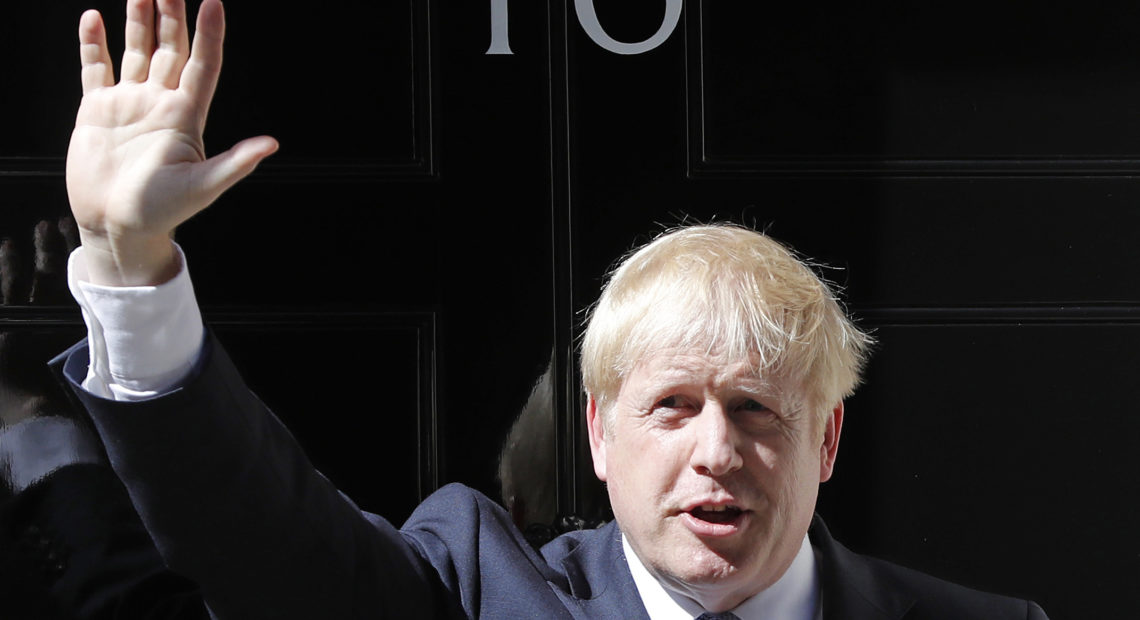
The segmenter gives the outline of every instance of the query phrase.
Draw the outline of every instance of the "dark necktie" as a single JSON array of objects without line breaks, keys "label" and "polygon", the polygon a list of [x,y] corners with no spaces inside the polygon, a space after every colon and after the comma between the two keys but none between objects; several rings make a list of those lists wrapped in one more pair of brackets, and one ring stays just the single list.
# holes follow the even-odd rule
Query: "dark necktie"
[{"label": "dark necktie", "polygon": [[706,612],[697,617],[695,620],[741,620],[735,615],[730,612],[712,613],[708,613]]}]

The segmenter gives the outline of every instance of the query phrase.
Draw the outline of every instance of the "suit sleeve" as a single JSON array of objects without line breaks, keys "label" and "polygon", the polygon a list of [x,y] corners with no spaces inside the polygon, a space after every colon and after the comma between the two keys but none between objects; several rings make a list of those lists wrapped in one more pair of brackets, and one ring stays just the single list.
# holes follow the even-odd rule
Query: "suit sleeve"
[{"label": "suit sleeve", "polygon": [[179,388],[156,397],[133,402],[116,401],[89,393],[80,387],[88,368],[86,345],[82,342],[59,359],[68,382],[90,414],[111,462],[165,562],[175,571],[199,583],[210,611],[218,618],[298,618],[431,617],[444,613],[439,576],[392,525],[380,519],[369,520],[311,465],[288,431],[246,387],[223,349],[208,334],[196,367]]}]

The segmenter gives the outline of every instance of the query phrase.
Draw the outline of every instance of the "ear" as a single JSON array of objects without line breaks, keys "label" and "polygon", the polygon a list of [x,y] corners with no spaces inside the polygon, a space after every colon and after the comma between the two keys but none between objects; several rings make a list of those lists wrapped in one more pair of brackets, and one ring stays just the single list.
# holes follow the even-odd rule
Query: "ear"
[{"label": "ear", "polygon": [[841,432],[844,414],[844,405],[841,400],[834,408],[831,413],[825,421],[820,449],[820,482],[826,482],[831,476],[834,469]]},{"label": "ear", "polygon": [[606,482],[606,457],[604,421],[598,407],[596,400],[592,394],[587,394],[588,399],[586,410],[586,417],[590,447],[595,474],[599,480]]}]

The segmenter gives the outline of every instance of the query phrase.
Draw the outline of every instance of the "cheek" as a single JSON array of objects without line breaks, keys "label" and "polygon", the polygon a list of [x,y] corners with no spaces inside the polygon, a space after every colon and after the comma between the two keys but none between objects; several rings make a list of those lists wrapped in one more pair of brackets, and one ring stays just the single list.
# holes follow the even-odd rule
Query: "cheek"
[{"label": "cheek", "polygon": [[667,439],[648,433],[639,433],[635,441],[612,443],[607,451],[608,482],[611,496],[618,496],[622,499],[630,498],[643,505],[667,494],[675,487],[687,462]]},{"label": "cheek", "polygon": [[813,455],[806,445],[781,441],[767,442],[762,441],[756,443],[747,458],[750,462],[748,467],[752,474],[760,483],[761,488],[771,489],[777,494],[784,496],[801,489],[807,484],[818,484],[818,455]]},{"label": "cheek", "polygon": [[622,527],[634,532],[640,532],[653,529],[653,523],[658,512],[658,498],[660,494],[658,483],[647,474],[646,468],[638,467],[636,463],[626,462],[622,464],[611,462],[611,473],[606,484],[612,510]]},{"label": "cheek", "polygon": [[811,498],[813,505],[820,483],[820,459],[818,449],[812,447],[808,441],[797,445],[794,454],[790,454],[785,466],[786,470],[783,475],[785,480],[788,493],[800,498]]},{"label": "cheek", "polygon": [[790,468],[790,458],[794,456],[783,442],[778,440],[759,440],[751,445],[748,453],[744,456],[750,462],[749,469],[759,475],[770,477]]}]

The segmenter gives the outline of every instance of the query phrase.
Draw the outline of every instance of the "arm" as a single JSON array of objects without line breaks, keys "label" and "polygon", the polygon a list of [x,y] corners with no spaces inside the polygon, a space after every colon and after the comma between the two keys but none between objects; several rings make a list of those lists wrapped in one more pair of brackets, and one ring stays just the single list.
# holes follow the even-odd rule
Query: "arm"
[{"label": "arm", "polygon": [[104,398],[78,388],[86,369],[86,347],[76,346],[65,358],[63,372],[82,401],[104,442],[110,463],[126,487],[161,556],[171,569],[197,582],[210,609],[217,618],[303,618],[408,617],[417,612],[429,618],[432,605],[447,605],[438,591],[439,577],[393,526],[377,518],[370,521],[313,468],[288,431],[246,387],[223,349],[209,336],[196,368],[176,390],[134,403]]},{"label": "arm", "polygon": [[[407,617],[411,607],[424,611],[439,603],[438,577],[389,523],[369,520],[315,471],[288,432],[247,389],[219,346],[207,338],[193,369],[174,389],[163,393],[135,393],[126,398],[114,390],[85,390],[85,374],[105,356],[109,375],[135,365],[121,357],[150,354],[110,345],[99,351],[99,309],[83,308],[92,331],[90,363],[83,346],[66,358],[66,372],[103,439],[111,463],[168,566],[198,582],[211,611],[219,618]],[[131,293],[118,295],[112,289],[141,292],[185,275],[169,237],[176,226],[204,208],[278,148],[272,137],[251,138],[207,160],[201,134],[220,69],[224,21],[219,0],[203,0],[192,47],[188,42],[184,3],[174,0],[135,0],[130,0],[121,81],[114,84],[102,18],[92,10],[79,23],[84,94],[68,154],[67,177],[69,197],[81,233],[86,282],[104,286],[102,293],[77,285],[77,296],[90,303],[93,293],[103,294],[114,303],[132,304]],[[109,331],[124,332],[139,323],[132,319]]]}]

